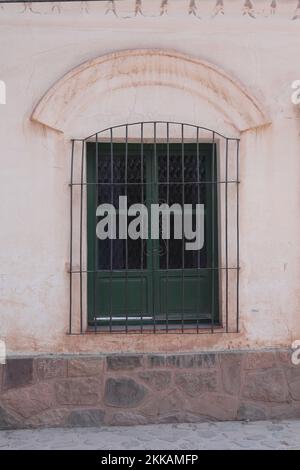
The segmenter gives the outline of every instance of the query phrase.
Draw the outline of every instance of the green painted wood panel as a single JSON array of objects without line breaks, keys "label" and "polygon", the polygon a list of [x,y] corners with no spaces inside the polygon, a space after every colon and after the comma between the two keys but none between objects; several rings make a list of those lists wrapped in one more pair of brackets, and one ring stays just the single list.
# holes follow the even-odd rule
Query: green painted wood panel
[{"label": "green painted wood panel", "polygon": [[[142,155],[140,144],[127,143],[127,151],[125,143],[97,143],[87,143],[87,221],[88,265],[88,310],[89,322],[94,325],[94,318],[101,318],[96,323],[104,325],[140,324],[142,315],[144,324],[177,324],[182,322],[189,324],[210,322],[212,315],[214,323],[218,323],[219,286],[217,269],[211,269],[218,266],[218,206],[217,183],[211,184],[211,180],[217,181],[217,153],[212,144],[198,144],[188,143],[183,145],[170,142],[168,152],[166,144],[144,144]],[[128,204],[143,202],[149,210],[150,218],[150,203],[205,203],[205,241],[203,249],[199,252],[189,252],[182,250],[182,241],[150,240],[129,242],[117,240],[99,241],[96,237],[96,225],[99,220],[96,216],[96,205],[105,202],[112,202],[117,205],[118,196],[128,194]],[[127,176],[128,184],[124,184]],[[204,183],[199,185],[198,180]]]}]

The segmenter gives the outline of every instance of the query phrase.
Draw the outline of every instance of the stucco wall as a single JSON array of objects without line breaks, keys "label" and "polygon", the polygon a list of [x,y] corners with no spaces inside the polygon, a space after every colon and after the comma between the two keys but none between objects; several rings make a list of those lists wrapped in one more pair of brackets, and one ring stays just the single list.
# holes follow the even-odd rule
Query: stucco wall
[{"label": "stucco wall", "polygon": [[[291,21],[295,2],[287,2],[276,18],[264,18],[262,14],[255,20],[232,9],[233,14],[212,20],[207,17],[201,21],[175,9],[173,14],[156,17],[118,18],[95,7],[95,13],[83,14],[77,6],[58,13],[46,11],[40,14],[19,13],[16,6],[8,5],[0,14],[0,78],[7,84],[7,104],[0,107],[1,175],[0,191],[1,205],[0,253],[1,315],[0,338],[5,339],[8,352],[19,354],[25,353],[147,351],[159,352],[284,347],[289,347],[294,339],[300,339],[299,303],[300,297],[300,220],[298,215],[300,206],[300,108],[291,103],[291,83],[300,77],[299,53],[300,21]],[[209,62],[242,84],[249,93],[254,96],[269,116],[271,124],[241,132],[240,249],[241,264],[240,306],[241,330],[240,334],[192,335],[99,335],[67,336],[69,300],[68,256],[69,252],[69,181],[70,139],[76,126],[71,123],[66,134],[58,132],[31,120],[32,112],[45,93],[64,75],[83,62],[117,51],[137,48],[171,50]],[[166,110],[158,87],[150,87],[143,96],[151,108],[143,108],[131,97],[132,106],[125,109],[120,105],[128,99],[120,94],[119,108],[111,116],[108,98],[104,104],[99,100],[98,129],[113,124],[116,115],[125,122],[145,119],[148,115],[172,119],[182,112],[185,118],[191,115],[191,120],[205,120],[205,110],[191,109],[191,102],[182,97]],[[205,126],[206,122],[196,122]]]}]

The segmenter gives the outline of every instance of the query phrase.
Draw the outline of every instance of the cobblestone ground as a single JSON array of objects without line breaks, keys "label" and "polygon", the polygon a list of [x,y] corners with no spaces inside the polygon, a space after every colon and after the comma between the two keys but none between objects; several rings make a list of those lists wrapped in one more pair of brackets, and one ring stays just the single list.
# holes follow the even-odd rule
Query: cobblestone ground
[{"label": "cobblestone ground", "polygon": [[176,450],[229,449],[300,449],[300,420],[274,422],[269,421],[261,422],[226,422],[214,423],[155,425],[132,427],[113,427],[91,428],[59,429],[0,431],[0,450],[25,449],[63,449],[78,450],[82,449],[91,450]]}]

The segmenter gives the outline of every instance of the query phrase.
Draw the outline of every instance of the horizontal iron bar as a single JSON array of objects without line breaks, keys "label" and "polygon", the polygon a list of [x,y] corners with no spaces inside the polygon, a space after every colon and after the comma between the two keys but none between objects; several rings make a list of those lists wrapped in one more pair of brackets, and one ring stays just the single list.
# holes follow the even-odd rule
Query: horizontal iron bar
[{"label": "horizontal iron bar", "polygon": [[[69,186],[113,186],[113,185],[117,186],[124,185],[128,186],[132,185],[139,186],[153,185],[153,182],[127,182],[123,181],[125,182],[118,182],[96,183],[70,183]],[[156,184],[161,185],[176,185],[209,184],[240,184],[240,181],[234,180],[229,180],[227,181],[194,181],[190,182],[186,181],[170,182],[156,182]]]},{"label": "horizontal iron bar", "polygon": [[[211,328],[209,324],[205,323],[194,322],[189,324],[185,325],[185,329],[182,332],[181,323],[175,323],[171,324],[166,327],[166,325],[158,324],[156,325],[156,329],[155,331],[153,325],[145,324],[143,325],[143,329],[136,325],[128,325],[128,330],[123,329],[123,327],[119,325],[115,325],[111,330],[109,326],[99,325],[95,327],[89,326],[87,330],[86,329],[86,334],[99,334],[104,333],[127,334],[125,333],[134,334],[153,334],[157,333],[162,334],[169,334],[167,333],[176,334],[212,334]],[[225,329],[221,323],[216,323],[213,333],[224,333]],[[236,333],[236,330],[229,330],[228,333]]]},{"label": "horizontal iron bar", "polygon": [[[238,267],[201,267],[199,268],[186,268],[186,271],[191,270],[195,271],[216,270],[239,270],[242,268]],[[96,274],[104,274],[109,273],[112,271],[109,269],[105,270],[98,271],[88,270],[76,270],[68,271],[68,273],[73,274],[87,273],[87,274],[91,273]],[[122,270],[118,269],[118,270],[113,269],[112,272],[116,274],[120,273],[121,274],[125,274],[123,273],[127,271],[130,273],[139,272],[137,273],[142,274],[144,271],[147,272],[147,269],[130,269],[126,270],[126,269]],[[173,269],[169,268],[168,270],[166,269],[152,269],[153,272],[164,272],[168,271],[170,273],[168,274],[176,273],[176,271],[181,272],[183,268],[177,268]],[[186,274],[188,278],[188,271]]]},{"label": "horizontal iron bar", "polygon": [[[227,137],[220,133],[211,129],[207,128],[203,126],[198,126],[193,124],[187,123],[182,123],[175,121],[146,121],[142,122],[140,121],[126,124],[127,127],[136,126],[141,126],[142,123],[144,126],[150,124],[154,125],[159,124],[174,125],[187,127],[191,127],[195,129],[206,131],[210,132],[212,135],[221,137],[228,141],[235,141],[239,143],[240,139],[235,137]],[[117,125],[103,129],[85,138],[81,139],[71,139],[71,141],[84,142],[88,141],[89,139],[96,138],[96,136],[105,132],[111,131],[115,129],[124,128],[124,124],[120,125]],[[212,137],[211,142],[213,142],[216,140]],[[101,143],[101,141],[99,140],[96,142]],[[113,139],[110,140],[113,142]],[[172,143],[170,140],[170,144]]]},{"label": "horizontal iron bar", "polygon": [[[129,325],[127,332],[125,329],[114,327],[116,329],[110,329],[110,327],[99,327],[99,326],[95,328],[90,326],[86,332],[80,333],[66,333],[70,336],[96,335],[119,334],[124,335],[128,334],[132,335],[155,334],[178,334],[182,335],[213,334],[224,334],[225,328],[222,326],[215,325],[213,333],[212,334],[211,328],[206,325],[202,326],[203,325],[190,325],[182,331],[180,323],[177,325],[173,325],[168,327],[168,329],[159,325],[156,326],[156,330],[155,332],[153,326],[148,327],[147,325],[144,325],[142,330],[137,327]],[[235,330],[230,330],[225,333],[228,334],[235,334],[238,332]]]},{"label": "horizontal iron bar", "polygon": [[153,318],[153,316],[144,316],[140,315],[142,316],[134,316],[136,317],[127,316],[129,317],[123,316],[124,317],[120,316],[121,317],[115,316],[106,316],[98,317],[94,318],[94,320],[99,321],[106,321],[104,322],[111,321],[129,321],[146,320],[144,321],[152,320]]},{"label": "horizontal iron bar", "polygon": [[[109,316],[108,314],[104,314],[101,316],[94,317],[92,321],[106,321],[104,322],[111,321],[135,321],[139,320],[147,321],[155,319],[159,321],[165,321],[167,315],[170,321],[181,321],[180,314],[178,313],[173,313],[167,312],[165,313],[161,313],[155,316],[150,316],[146,314],[138,316]],[[184,320],[185,322],[199,320],[211,320],[211,314],[207,313],[195,313],[193,314],[186,314]]]}]

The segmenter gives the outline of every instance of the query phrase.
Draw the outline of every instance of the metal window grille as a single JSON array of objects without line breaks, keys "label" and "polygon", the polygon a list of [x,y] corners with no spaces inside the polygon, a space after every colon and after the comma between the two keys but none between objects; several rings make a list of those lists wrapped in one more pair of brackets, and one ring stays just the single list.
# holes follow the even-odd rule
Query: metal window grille
[{"label": "metal window grille", "polygon": [[[70,287],[69,334],[98,333],[226,333],[239,331],[239,139],[226,137],[215,131],[199,126],[176,122],[152,121],[121,125],[102,130],[84,139],[72,139],[70,190]],[[170,207],[173,203],[204,204],[204,245],[200,251],[186,251],[184,236],[181,240],[175,239],[171,231],[170,239],[163,239],[160,232],[159,240],[129,239],[99,240],[96,234],[96,228],[101,218],[95,214],[99,204],[110,203],[117,207],[119,196],[126,196],[128,204],[142,203],[147,207],[154,203],[167,203]]]}]

